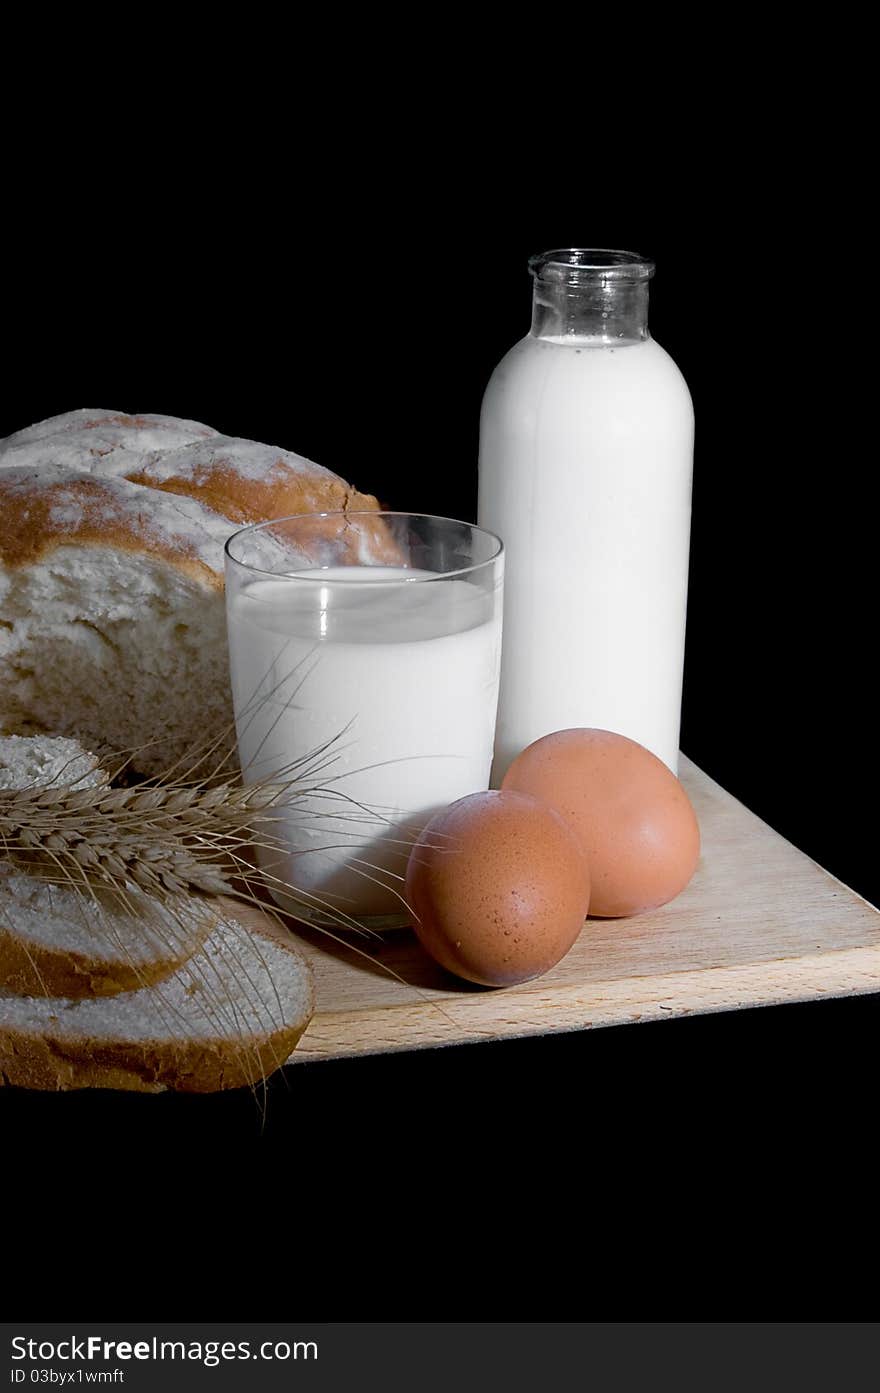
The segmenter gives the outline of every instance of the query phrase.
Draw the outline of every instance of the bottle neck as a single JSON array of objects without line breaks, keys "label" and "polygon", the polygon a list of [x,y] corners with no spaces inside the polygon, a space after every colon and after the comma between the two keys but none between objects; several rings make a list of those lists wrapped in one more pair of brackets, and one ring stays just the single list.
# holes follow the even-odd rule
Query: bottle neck
[{"label": "bottle neck", "polygon": [[648,288],[653,265],[633,253],[578,250],[548,253],[532,259],[530,266],[534,280],[531,336],[550,339],[587,338],[609,345],[635,343],[648,338]]}]

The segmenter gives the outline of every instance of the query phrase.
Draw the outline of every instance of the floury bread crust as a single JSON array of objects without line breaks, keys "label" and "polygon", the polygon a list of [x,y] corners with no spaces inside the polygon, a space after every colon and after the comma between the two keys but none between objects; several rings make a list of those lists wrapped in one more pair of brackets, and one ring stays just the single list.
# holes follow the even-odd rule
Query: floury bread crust
[{"label": "floury bread crust", "polygon": [[271,929],[245,929],[231,917],[218,924],[202,948],[169,979],[143,990],[92,1000],[13,996],[0,989],[0,1083],[45,1090],[112,1088],[148,1092],[165,1091],[204,1092],[255,1084],[285,1062],[309,1023],[314,1004],[310,969],[287,937]]},{"label": "floury bread crust", "polygon": [[4,449],[27,448],[51,438],[57,441],[66,437],[71,440],[78,438],[82,446],[92,453],[106,453],[108,449],[129,448],[139,453],[152,450],[173,448],[193,441],[219,435],[217,431],[204,423],[156,414],[134,415],[97,410],[79,409],[47,418],[10,435],[3,442]]},{"label": "floury bread crust", "polygon": [[376,498],[357,492],[331,471],[287,450],[236,437],[226,437],[202,423],[155,415],[129,416],[83,409],[41,422],[0,440],[0,468],[18,468],[42,473],[48,465],[107,478],[112,476],[172,494],[195,499],[225,519],[242,525],[298,513],[347,510],[377,510]]},{"label": "floury bread crust", "polygon": [[47,464],[41,469],[8,466],[0,472],[0,496],[10,525],[0,536],[0,557],[7,568],[18,569],[41,562],[61,547],[103,547],[137,556],[145,553],[173,566],[192,579],[214,590],[221,587],[223,546],[229,534],[229,521],[191,499],[160,495],[120,477],[84,474],[53,464]]},{"label": "floury bread crust", "polygon": [[[46,730],[79,737],[88,745],[140,750],[132,766],[141,773],[158,773],[212,739],[222,754],[233,745],[223,594],[223,546],[237,526],[292,514],[331,511],[379,513],[377,499],[357,492],[331,472],[286,450],[223,436],[201,422],[83,409],[41,422],[0,441],[0,730]],[[394,546],[379,516],[361,521],[349,531],[355,560],[394,561]]]}]

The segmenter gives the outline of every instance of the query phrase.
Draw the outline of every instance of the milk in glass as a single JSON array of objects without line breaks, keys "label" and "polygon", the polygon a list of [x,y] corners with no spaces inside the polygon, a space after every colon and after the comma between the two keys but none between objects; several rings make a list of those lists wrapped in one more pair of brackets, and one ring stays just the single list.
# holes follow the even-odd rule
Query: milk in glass
[{"label": "milk in glass", "polygon": [[283,771],[307,792],[285,800],[280,828],[288,850],[283,860],[264,854],[263,862],[301,891],[316,918],[329,908],[358,919],[401,915],[402,879],[413,838],[434,813],[463,795],[488,788],[498,693],[501,638],[500,590],[417,569],[374,566],[298,570],[292,577],[246,577],[228,598],[230,658],[240,760],[247,782]]}]

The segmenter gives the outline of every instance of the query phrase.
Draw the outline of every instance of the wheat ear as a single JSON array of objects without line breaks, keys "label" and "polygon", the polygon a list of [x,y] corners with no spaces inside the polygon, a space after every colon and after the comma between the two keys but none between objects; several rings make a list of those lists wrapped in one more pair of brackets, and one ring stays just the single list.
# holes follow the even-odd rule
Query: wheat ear
[{"label": "wheat ear", "polygon": [[230,872],[242,873],[234,859],[243,847],[255,841],[276,842],[272,825],[278,817],[276,808],[287,787],[273,779],[272,784],[245,788],[227,782],[213,787],[163,785],[115,789],[52,787],[22,791],[0,790],[0,857],[35,875],[56,878],[62,866],[79,887],[120,889],[132,883],[162,900],[191,890],[211,894],[234,894]]}]

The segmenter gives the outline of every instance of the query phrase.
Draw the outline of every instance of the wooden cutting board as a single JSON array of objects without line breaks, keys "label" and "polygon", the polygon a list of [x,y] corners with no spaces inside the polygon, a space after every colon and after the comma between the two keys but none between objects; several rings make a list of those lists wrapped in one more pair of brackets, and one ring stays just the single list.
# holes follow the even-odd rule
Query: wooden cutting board
[{"label": "wooden cutting board", "polygon": [[653,913],[627,920],[589,920],[568,956],[550,974],[520,986],[497,991],[469,987],[446,975],[425,956],[410,931],[388,934],[381,942],[361,940],[377,961],[373,962],[309,929],[302,942],[316,978],[317,1011],[292,1060],[297,1062],[416,1049],[464,1042],[532,1035],[880,990],[880,913],[776,833],[686,759],[680,774],[696,808],[702,829],[703,857],[691,885],[673,904]]}]

